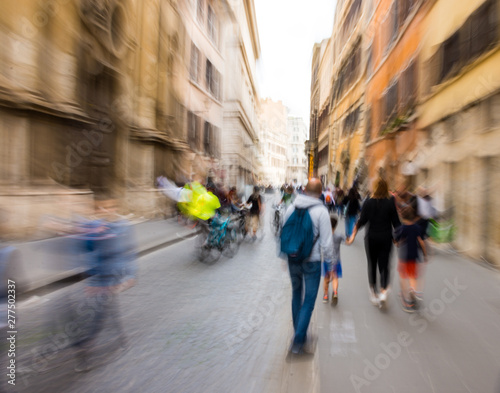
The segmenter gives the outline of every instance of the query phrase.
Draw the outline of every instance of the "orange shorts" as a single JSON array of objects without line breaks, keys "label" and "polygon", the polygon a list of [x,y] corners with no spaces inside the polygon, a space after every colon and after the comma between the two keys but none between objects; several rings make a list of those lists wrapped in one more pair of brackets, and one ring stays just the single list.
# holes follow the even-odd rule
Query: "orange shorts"
[{"label": "orange shorts", "polygon": [[414,260],[399,260],[398,269],[401,278],[406,279],[410,278],[415,279],[419,276],[418,275],[417,262]]}]

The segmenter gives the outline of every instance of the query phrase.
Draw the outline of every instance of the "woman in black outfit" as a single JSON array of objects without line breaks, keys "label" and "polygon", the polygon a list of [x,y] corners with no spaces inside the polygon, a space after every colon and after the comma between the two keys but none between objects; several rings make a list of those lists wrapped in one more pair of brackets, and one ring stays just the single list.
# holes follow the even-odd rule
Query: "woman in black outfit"
[{"label": "woman in black outfit", "polygon": [[[387,291],[390,281],[390,268],[389,261],[393,240],[393,230],[401,225],[396,208],[394,199],[389,196],[388,186],[385,180],[379,178],[376,183],[374,190],[373,196],[366,201],[363,205],[360,217],[349,240],[350,244],[354,239],[359,229],[368,224],[365,237],[365,247],[368,263],[368,274],[372,303],[379,306],[384,305],[387,298]],[[377,266],[380,273],[380,284],[381,288],[380,295],[377,294]]]}]

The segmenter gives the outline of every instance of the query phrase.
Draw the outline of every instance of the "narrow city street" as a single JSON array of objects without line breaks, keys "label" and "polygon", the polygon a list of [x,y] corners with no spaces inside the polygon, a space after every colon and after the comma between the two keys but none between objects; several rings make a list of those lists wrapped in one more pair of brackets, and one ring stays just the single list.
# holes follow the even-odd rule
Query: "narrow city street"
[{"label": "narrow city street", "polygon": [[[218,392],[280,392],[290,329],[288,274],[284,264],[276,256],[276,243],[267,233],[264,238],[255,242],[244,241],[235,257],[231,259],[223,257],[213,265],[205,265],[194,258],[194,239],[189,239],[141,258],[138,285],[120,295],[121,320],[129,342],[129,349],[123,353],[116,351],[106,358],[100,349],[95,350],[103,359],[98,366],[87,373],[75,373],[72,349],[64,349],[58,356],[66,359],[55,368],[48,366],[39,373],[29,372],[19,377],[18,387],[21,392]],[[82,289],[80,283],[48,295],[44,299],[21,308],[20,324],[42,327],[41,322],[59,318],[63,300]],[[106,329],[99,341],[106,345],[113,340],[113,330]],[[24,368],[34,368],[33,356],[28,356]],[[41,332],[26,336],[44,336]],[[57,356],[50,361],[57,364]]]},{"label": "narrow city street", "polygon": [[[128,348],[124,351],[114,348],[115,332],[111,328],[103,330],[94,349],[92,370],[82,373],[74,373],[75,359],[71,348],[64,348],[42,361],[33,349],[42,342],[57,345],[57,334],[47,333],[68,309],[72,297],[81,292],[84,283],[77,283],[20,304],[19,329],[22,333],[17,391],[25,393],[143,392],[148,393],[193,392],[381,392],[498,393],[500,389],[500,343],[498,336],[500,321],[500,273],[444,251],[439,251],[433,256],[426,273],[425,308],[419,313],[407,314],[399,307],[397,278],[393,262],[392,290],[386,309],[378,309],[369,303],[366,279],[366,265],[362,235],[350,247],[342,246],[344,278],[340,279],[339,300],[337,307],[322,303],[320,290],[311,328],[317,344],[313,355],[290,356],[287,351],[291,336],[290,285],[285,264],[277,258],[276,242],[269,232],[269,216],[264,221],[267,233],[261,241],[243,243],[233,259],[223,257],[213,265],[202,264],[194,258],[194,239],[185,240],[140,258],[139,284],[120,295],[121,322],[128,338]],[[337,230],[344,229],[342,220]],[[272,209],[268,201],[267,214]]]}]

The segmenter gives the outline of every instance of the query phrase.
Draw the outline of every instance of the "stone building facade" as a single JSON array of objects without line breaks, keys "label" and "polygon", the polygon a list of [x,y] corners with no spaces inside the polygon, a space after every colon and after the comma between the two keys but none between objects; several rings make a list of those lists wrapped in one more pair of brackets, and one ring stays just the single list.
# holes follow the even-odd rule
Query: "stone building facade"
[{"label": "stone building facade", "polygon": [[311,132],[307,147],[311,152],[310,157],[309,174],[320,177],[325,187],[336,185],[345,188],[351,187],[355,180],[364,184],[367,170],[364,158],[365,150],[366,112],[365,106],[366,64],[368,59],[366,55],[365,41],[368,18],[372,7],[372,2],[363,2],[359,0],[343,0],[337,2],[333,29],[331,37],[320,44],[315,44],[313,52],[311,102]]},{"label": "stone building facade", "polygon": [[430,187],[436,199],[438,209],[447,216],[454,218],[457,229],[455,247],[466,254],[500,266],[500,200],[497,196],[500,189],[500,51],[500,0],[476,0],[458,3],[450,0],[430,1],[428,14],[424,21],[420,71],[421,91],[418,124],[420,135],[417,145],[414,163],[417,173],[417,183]]},{"label": "stone building facade", "polygon": [[259,100],[256,78],[256,62],[260,57],[261,51],[254,4],[253,0],[238,0],[229,2],[234,22],[228,32],[227,37],[227,42],[224,54],[226,67],[226,82],[224,86],[224,142],[222,146],[222,161],[221,166],[223,182],[229,187],[236,186],[240,189],[245,185],[258,184],[260,175],[259,140],[259,124],[258,120]]},{"label": "stone building facade", "polygon": [[[456,228],[455,248],[468,255],[500,266],[500,218],[497,194],[500,189],[500,122],[498,118],[500,99],[500,0],[478,0],[463,2],[448,0],[386,0],[361,2],[355,1],[338,1],[334,30],[334,69],[332,98],[333,144],[338,149],[331,159],[341,185],[366,176],[368,189],[375,178],[383,174],[392,189],[405,184],[415,191],[418,186],[424,186],[434,198],[437,209],[442,217],[452,219]],[[311,108],[321,111],[318,98],[319,88],[311,90]],[[365,17],[366,27],[349,15],[357,15],[356,6]],[[313,70],[321,61],[313,56]],[[313,76],[312,84],[318,83],[318,76]],[[318,117],[311,120],[317,129]],[[320,52],[315,44],[315,54]]]},{"label": "stone building facade", "polygon": [[[186,0],[178,1],[156,0],[24,0],[21,6],[14,2],[3,2],[0,8],[0,36],[5,45],[0,54],[0,136],[2,141],[0,154],[0,209],[2,213],[2,233],[12,236],[34,236],[44,215],[68,216],[92,209],[94,197],[99,194],[114,195],[120,202],[120,212],[149,217],[170,212],[168,202],[154,187],[155,178],[161,174],[182,182],[193,177],[221,179],[224,175],[220,162],[223,155],[221,140],[225,131],[225,88],[241,83],[240,68],[226,76],[231,50],[237,51],[232,40],[239,23],[246,22],[240,31],[248,31],[246,19],[239,16],[236,3],[223,0]],[[255,97],[255,92],[244,91],[240,96],[241,102]],[[244,1],[244,10],[254,5],[250,1]],[[258,39],[252,50],[258,52]],[[252,32],[255,41],[256,29],[254,25]]]},{"label": "stone building facade", "polygon": [[319,55],[320,58],[318,66],[318,80],[319,84],[318,88],[317,129],[318,127],[317,150],[318,150],[317,157],[318,176],[321,180],[324,186],[330,183],[329,173],[331,152],[331,126],[330,117],[331,99],[330,101],[333,69],[333,41],[331,38],[323,41],[321,47]]},{"label": "stone building facade", "polygon": [[184,67],[180,45],[184,30],[171,3],[162,1],[85,1],[24,1],[22,6],[9,2],[1,4],[0,24],[4,42],[9,42],[2,54],[1,86],[2,136],[3,153],[2,203],[9,206],[10,218],[4,227],[8,233],[31,234],[44,214],[68,215],[84,194],[89,208],[94,194],[111,193],[118,197],[124,210],[142,213],[156,210],[156,193],[152,190],[154,175],[162,173],[173,175],[187,146],[183,138],[179,103],[172,98],[176,71]]},{"label": "stone building facade", "polygon": [[355,179],[359,179],[364,171],[365,134],[366,124],[365,94],[366,78],[366,66],[367,60],[365,46],[366,28],[371,2],[357,0],[337,1],[337,6],[334,27],[332,35],[334,50],[333,76],[330,101],[331,147],[332,153],[330,157],[331,164],[328,178],[329,182],[340,186],[345,189],[351,187]]},{"label": "stone building facade", "polygon": [[185,48],[185,56],[186,62],[180,82],[176,97],[185,110],[183,114],[185,131],[184,137],[189,146],[183,162],[184,170],[183,176],[189,179],[196,177],[204,179],[208,176],[214,181],[220,180],[221,139],[223,131],[224,98],[223,87],[227,79],[225,73],[226,63],[223,55],[228,35],[232,29],[231,11],[225,2],[217,1],[197,0],[180,2],[178,4],[182,24],[187,27],[182,47]]},{"label": "stone building facade", "polygon": [[[310,110],[310,117],[309,138],[306,142],[306,149],[308,156],[308,178],[319,176],[319,146],[320,124],[320,106],[321,84],[322,80],[320,72],[320,67],[325,49],[329,42],[329,39],[325,39],[320,43],[316,43],[313,48],[311,71],[311,87]],[[321,67],[325,76],[329,68],[331,68],[331,63]]]},{"label": "stone building facade", "polygon": [[417,115],[419,72],[419,55],[423,21],[430,5],[422,1],[404,0],[379,1],[372,13],[367,30],[367,51],[369,58],[367,66],[367,110],[366,159],[369,170],[370,183],[381,174],[387,179],[392,190],[406,181],[414,182],[414,174],[410,164],[414,158],[418,135],[416,120]]}]

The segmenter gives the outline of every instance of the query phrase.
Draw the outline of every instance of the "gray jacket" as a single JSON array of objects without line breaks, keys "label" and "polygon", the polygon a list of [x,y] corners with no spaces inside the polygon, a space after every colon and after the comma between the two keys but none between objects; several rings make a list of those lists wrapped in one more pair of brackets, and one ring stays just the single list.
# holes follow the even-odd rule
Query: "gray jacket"
[{"label": "gray jacket", "polygon": [[332,262],[333,252],[332,232],[329,214],[328,210],[320,199],[305,195],[298,194],[292,206],[287,209],[284,219],[285,223],[296,208],[303,209],[307,208],[313,223],[314,239],[317,239],[314,245],[310,256],[306,261],[312,262],[325,261]]}]

